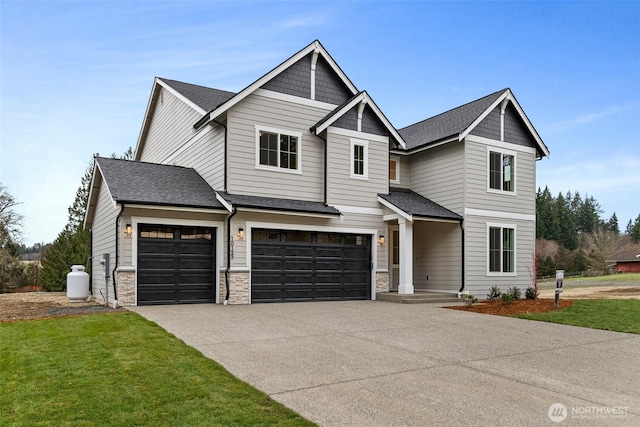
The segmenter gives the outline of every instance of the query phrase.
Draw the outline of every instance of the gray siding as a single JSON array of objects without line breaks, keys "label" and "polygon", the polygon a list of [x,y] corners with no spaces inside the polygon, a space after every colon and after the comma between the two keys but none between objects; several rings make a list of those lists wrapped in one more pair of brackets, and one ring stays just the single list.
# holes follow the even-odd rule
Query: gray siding
[{"label": "gray siding", "polygon": [[205,180],[211,187],[218,191],[222,191],[224,186],[224,128],[218,125],[209,124],[206,129],[201,131],[206,133],[200,139],[191,146],[172,159],[171,163],[176,165],[194,168]]},{"label": "gray siding", "polygon": [[500,108],[496,107],[470,132],[470,134],[487,138],[496,140],[500,140],[501,130]]},{"label": "gray siding", "polygon": [[363,111],[362,124],[362,131],[368,133],[384,136],[388,135],[388,132],[386,128],[371,108],[367,105]]},{"label": "gray siding", "polygon": [[96,206],[91,233],[92,237],[92,251],[93,257],[91,266],[92,272],[92,294],[95,298],[102,299],[101,291],[108,296],[109,303],[114,300],[113,280],[112,271],[108,271],[110,277],[107,282],[103,274],[104,270],[100,262],[104,253],[110,253],[111,270],[113,269],[115,260],[115,223],[119,210],[115,208],[107,190],[106,184],[102,181],[99,192],[98,199]]},{"label": "gray siding", "polygon": [[[344,205],[368,208],[379,208],[380,204],[377,200],[377,194],[388,192],[388,142],[369,141],[368,148],[368,180],[350,178],[351,166],[351,144],[350,137],[333,133],[329,127],[327,143],[328,147],[329,168],[328,187],[328,203],[334,205]],[[364,134],[358,139],[367,140]]]},{"label": "gray siding", "polygon": [[[477,217],[469,215],[465,219],[464,225],[465,229],[465,252],[466,256],[465,275],[466,280],[465,289],[480,298],[486,298],[490,286],[498,285],[505,292],[508,287],[517,286],[523,293],[528,286],[533,286],[532,270],[535,241],[535,222],[500,218]],[[516,225],[516,276],[487,276],[487,222]]]},{"label": "gray siding", "polygon": [[357,117],[358,119],[357,111],[357,107],[354,107],[343,115],[337,120],[333,124],[332,126],[344,129],[350,130],[357,131]]},{"label": "gray siding", "polygon": [[420,194],[460,215],[464,215],[464,149],[462,144],[456,143],[450,143],[412,155],[410,167],[410,188]]},{"label": "gray siding", "polygon": [[428,290],[458,292],[462,282],[461,268],[462,234],[459,224],[455,224],[417,221],[414,226],[414,268],[413,272],[414,286],[419,290]]},{"label": "gray siding", "polygon": [[325,59],[321,56],[319,56],[316,65],[316,84],[316,100],[336,105],[340,105],[343,103],[353,95],[347,87],[335,73]]},{"label": "gray siding", "polygon": [[406,188],[410,188],[411,184],[410,180],[411,176],[411,156],[396,156],[398,155],[392,157],[398,162],[398,167],[397,171],[398,175],[398,182],[395,182],[388,184],[392,187]]},{"label": "gray siding", "polygon": [[[328,110],[251,94],[228,113],[229,142],[228,189],[230,193],[302,200],[323,201],[324,194],[323,177],[324,141],[310,133],[309,128],[327,114]],[[255,124],[284,130],[302,133],[301,152],[301,160],[302,174],[289,173],[278,170],[267,170],[256,168],[256,139]]]},{"label": "gray siding", "polygon": [[311,95],[311,53],[289,67],[261,87],[264,89],[274,91],[286,94],[305,98],[309,99]]},{"label": "gray siding", "polygon": [[536,143],[529,132],[516,110],[510,103],[505,111],[504,128],[504,134],[505,142],[507,142],[530,147],[536,147]]},{"label": "gray siding", "polygon": [[193,128],[193,124],[201,118],[201,115],[162,87],[159,96],[150,114],[151,120],[143,150],[140,159],[141,161],[157,163],[163,163],[166,158],[196,134]]},{"label": "gray siding", "polygon": [[[465,161],[466,179],[465,191],[466,195],[466,207],[469,208],[518,213],[523,214],[535,214],[535,155],[531,153],[517,152],[515,164],[516,182],[516,195],[509,193],[495,193],[487,191],[488,162],[487,155],[487,145],[477,143],[466,140],[464,144],[466,149]],[[496,150],[502,151],[497,147]]]}]

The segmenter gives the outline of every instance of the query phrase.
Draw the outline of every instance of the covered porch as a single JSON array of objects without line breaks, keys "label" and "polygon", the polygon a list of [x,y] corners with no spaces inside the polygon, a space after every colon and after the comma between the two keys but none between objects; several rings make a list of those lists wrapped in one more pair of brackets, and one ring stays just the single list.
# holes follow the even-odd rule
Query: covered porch
[{"label": "covered porch", "polygon": [[408,189],[391,188],[389,194],[379,195],[378,200],[384,207],[384,220],[387,224],[389,236],[388,252],[389,260],[390,293],[401,295],[412,295],[422,293],[457,295],[463,288],[463,255],[464,232],[462,225],[463,217]]}]

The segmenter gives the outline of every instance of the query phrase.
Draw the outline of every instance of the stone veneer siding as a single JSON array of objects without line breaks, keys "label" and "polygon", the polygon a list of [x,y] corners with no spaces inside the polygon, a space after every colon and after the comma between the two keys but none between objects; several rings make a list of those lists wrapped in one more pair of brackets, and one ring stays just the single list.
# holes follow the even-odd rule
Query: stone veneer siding
[{"label": "stone veneer siding", "polygon": [[[245,272],[229,271],[229,294],[228,304],[250,304],[251,301],[250,296],[250,283],[249,278],[250,276],[248,271]],[[219,291],[220,299],[220,303],[224,303],[226,293],[225,274],[224,271],[220,273],[220,286]]]},{"label": "stone veneer siding", "polygon": [[383,292],[389,292],[389,273],[387,272],[376,272],[376,293]]},{"label": "stone veneer siding", "polygon": [[116,281],[118,301],[118,305],[123,306],[135,306],[136,287],[135,282],[135,270],[129,269],[119,269],[116,273]]}]

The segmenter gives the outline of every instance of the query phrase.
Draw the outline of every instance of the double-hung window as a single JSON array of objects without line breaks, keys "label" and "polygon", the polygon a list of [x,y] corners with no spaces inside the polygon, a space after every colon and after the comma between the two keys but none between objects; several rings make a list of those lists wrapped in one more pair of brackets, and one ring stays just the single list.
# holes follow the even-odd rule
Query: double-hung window
[{"label": "double-hung window", "polygon": [[368,179],[368,141],[351,138],[351,167],[350,174],[351,178],[364,179]]},{"label": "double-hung window", "polygon": [[301,140],[301,134],[295,132],[287,131],[264,127],[256,126],[256,143],[257,147],[256,160],[256,167],[262,168],[277,169],[285,171],[291,171],[300,172]]},{"label": "double-hung window", "polygon": [[516,158],[515,154],[491,150],[489,152],[489,172],[489,190],[500,191],[515,193],[515,162]]},{"label": "double-hung window", "polygon": [[516,256],[515,246],[516,240],[516,229],[515,225],[492,224],[487,224],[488,232],[488,267],[487,269],[488,275],[500,275],[506,273],[510,275],[515,274]]}]

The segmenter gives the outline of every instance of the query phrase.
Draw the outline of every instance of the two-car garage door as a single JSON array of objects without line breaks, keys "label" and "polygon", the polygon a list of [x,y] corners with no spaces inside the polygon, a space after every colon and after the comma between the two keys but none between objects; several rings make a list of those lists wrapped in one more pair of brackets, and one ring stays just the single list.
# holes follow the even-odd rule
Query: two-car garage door
[{"label": "two-car garage door", "polygon": [[354,300],[371,299],[371,235],[364,235],[302,231],[254,229],[252,233],[251,256],[251,302],[309,301],[316,300]]}]

